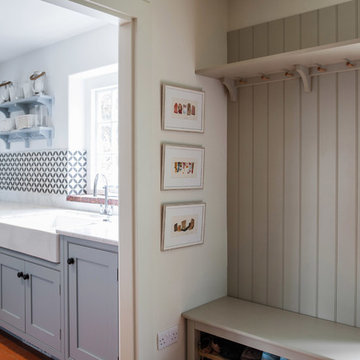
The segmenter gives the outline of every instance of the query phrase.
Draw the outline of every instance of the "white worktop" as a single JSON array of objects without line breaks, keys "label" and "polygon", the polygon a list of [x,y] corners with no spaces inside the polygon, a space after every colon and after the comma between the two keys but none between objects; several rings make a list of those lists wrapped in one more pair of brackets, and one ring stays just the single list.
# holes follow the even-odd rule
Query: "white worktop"
[{"label": "white worktop", "polygon": [[259,344],[271,345],[295,355],[289,359],[322,359],[353,360],[360,359],[360,329],[353,327],[274,308],[245,301],[230,297],[224,297],[184,313],[184,317],[189,320],[241,336],[245,339],[253,339]]},{"label": "white worktop", "polygon": [[81,239],[98,242],[111,245],[118,245],[118,223],[116,215],[110,222],[104,221],[98,224],[92,224],[85,226],[76,227],[72,226],[63,226],[57,229],[56,231],[58,234]]},{"label": "white worktop", "polygon": [[32,204],[24,203],[6,202],[0,201],[0,224],[10,218],[11,218],[15,224],[17,218],[30,215],[37,215],[41,218],[42,214],[45,216],[53,213],[60,214],[65,214],[68,216],[72,214],[82,214],[99,218],[96,223],[86,225],[66,224],[61,224],[55,228],[57,234],[69,236],[91,241],[114,245],[118,245],[118,219],[117,215],[110,217],[110,221],[101,221],[106,217],[97,213],[85,212],[74,210],[64,209],[47,206],[41,206]]}]

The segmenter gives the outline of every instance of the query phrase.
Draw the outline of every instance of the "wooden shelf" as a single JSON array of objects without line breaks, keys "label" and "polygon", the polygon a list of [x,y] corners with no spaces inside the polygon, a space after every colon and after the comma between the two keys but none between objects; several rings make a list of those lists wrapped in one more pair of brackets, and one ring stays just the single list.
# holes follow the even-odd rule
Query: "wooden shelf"
[{"label": "wooden shelf", "polygon": [[37,127],[35,128],[23,129],[19,130],[15,130],[4,132],[0,132],[0,138],[4,141],[6,145],[6,149],[10,149],[10,144],[16,142],[25,142],[25,147],[28,148],[30,147],[30,142],[33,140],[43,140],[43,139],[47,140],[47,145],[50,146],[52,145],[52,141],[54,134],[53,129],[49,127]]},{"label": "wooden shelf", "polygon": [[210,360],[229,360],[221,356],[216,354],[212,354],[206,353],[200,350],[199,351],[199,356],[203,357]]},{"label": "wooden shelf", "polygon": [[10,113],[14,111],[22,110],[26,113],[29,113],[29,108],[34,105],[43,105],[47,106],[49,114],[49,116],[51,116],[52,110],[53,99],[51,96],[45,95],[41,95],[37,96],[33,96],[29,98],[21,99],[14,101],[10,102],[5,102],[1,104],[0,105],[0,111],[4,113],[6,115],[5,116],[9,117]]},{"label": "wooden shelf", "polygon": [[307,67],[319,64],[334,64],[345,61],[343,59],[360,60],[360,38],[352,40],[346,41],[305,49],[263,57],[246,60],[208,68],[197,69],[196,74],[218,79],[226,78],[235,80],[257,76],[264,74],[271,74],[283,71],[294,70],[296,65],[302,65]]}]

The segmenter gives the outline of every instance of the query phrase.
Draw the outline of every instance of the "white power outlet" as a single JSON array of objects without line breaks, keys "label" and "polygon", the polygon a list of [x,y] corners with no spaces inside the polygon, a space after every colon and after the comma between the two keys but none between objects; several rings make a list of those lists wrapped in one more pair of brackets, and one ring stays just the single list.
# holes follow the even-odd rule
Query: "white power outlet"
[{"label": "white power outlet", "polygon": [[178,341],[178,326],[176,326],[159,333],[158,334],[158,350],[161,350],[169,346]]}]

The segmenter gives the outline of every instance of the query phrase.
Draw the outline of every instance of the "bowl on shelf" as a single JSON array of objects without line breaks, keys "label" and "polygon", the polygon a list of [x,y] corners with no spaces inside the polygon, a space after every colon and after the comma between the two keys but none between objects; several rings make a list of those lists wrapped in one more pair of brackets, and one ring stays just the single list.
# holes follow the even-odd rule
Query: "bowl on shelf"
[{"label": "bowl on shelf", "polygon": [[0,132],[5,132],[13,130],[15,127],[15,123],[14,118],[3,118],[5,119],[0,119]]},{"label": "bowl on shelf", "polygon": [[35,123],[36,115],[32,114],[28,114],[24,115],[20,115],[16,117],[15,118],[16,129],[18,130],[23,129],[31,128],[35,126]]}]

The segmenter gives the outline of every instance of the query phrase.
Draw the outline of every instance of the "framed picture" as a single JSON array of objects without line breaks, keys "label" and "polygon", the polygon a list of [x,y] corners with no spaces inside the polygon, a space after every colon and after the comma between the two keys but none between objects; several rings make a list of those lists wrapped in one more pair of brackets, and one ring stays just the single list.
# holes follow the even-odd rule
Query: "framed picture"
[{"label": "framed picture", "polygon": [[203,133],[204,131],[204,92],[190,89],[163,84],[162,91],[162,129],[176,131],[196,132]]},{"label": "framed picture", "polygon": [[198,146],[176,145],[168,144],[162,144],[162,173],[161,190],[202,189],[203,185],[204,162],[205,148]]},{"label": "framed picture", "polygon": [[206,204],[201,202],[197,203],[169,204],[163,204],[162,223],[162,236],[161,249],[162,251],[189,246],[200,244],[203,244],[204,240],[205,214]]}]

